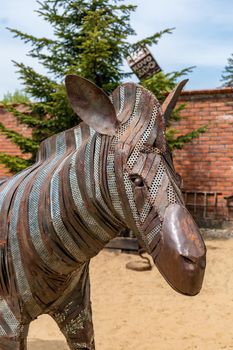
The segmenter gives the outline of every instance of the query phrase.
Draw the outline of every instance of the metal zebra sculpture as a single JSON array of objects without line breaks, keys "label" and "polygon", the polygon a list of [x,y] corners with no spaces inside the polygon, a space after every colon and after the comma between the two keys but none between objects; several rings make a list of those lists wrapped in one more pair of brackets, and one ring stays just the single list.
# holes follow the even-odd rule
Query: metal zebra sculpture
[{"label": "metal zebra sculpture", "polygon": [[25,350],[27,333],[30,322],[42,313],[50,314],[55,320],[64,334],[71,349],[95,349],[90,300],[89,275],[89,262],[121,229],[130,228],[135,234],[152,257],[159,270],[171,286],[179,292],[188,295],[195,295],[200,291],[204,274],[206,249],[197,227],[184,206],[182,196],[173,167],[171,155],[167,147],[164,135],[165,123],[175,104],[183,84],[179,85],[169,96],[161,108],[155,97],[141,86],[129,83],[122,85],[113,92],[110,100],[103,91],[87,80],[71,75],[66,77],[66,86],[70,102],[74,110],[85,121],[78,126],[49,138],[41,144],[36,163],[29,168],[1,183],[0,196],[0,350]]}]

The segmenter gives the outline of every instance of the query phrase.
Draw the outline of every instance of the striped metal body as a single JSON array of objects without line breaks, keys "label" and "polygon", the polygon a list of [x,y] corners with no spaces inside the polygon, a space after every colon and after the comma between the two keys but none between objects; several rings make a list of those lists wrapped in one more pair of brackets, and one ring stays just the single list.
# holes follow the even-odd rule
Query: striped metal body
[{"label": "striped metal body", "polygon": [[[27,349],[25,344],[28,325],[32,319],[43,313],[48,313],[55,319],[66,338],[71,349],[94,349],[94,342],[90,303],[88,266],[90,259],[98,253],[122,228],[131,228],[151,253],[156,249],[157,236],[161,229],[165,209],[171,203],[182,203],[180,191],[175,179],[171,158],[165,144],[163,120],[159,104],[152,94],[136,84],[125,84],[115,90],[111,97],[120,125],[115,136],[101,135],[83,123],[74,128],[51,137],[41,144],[36,163],[29,168],[0,184],[0,342],[3,350]],[[132,182],[134,175],[141,176],[147,184],[146,188],[135,187]]]}]

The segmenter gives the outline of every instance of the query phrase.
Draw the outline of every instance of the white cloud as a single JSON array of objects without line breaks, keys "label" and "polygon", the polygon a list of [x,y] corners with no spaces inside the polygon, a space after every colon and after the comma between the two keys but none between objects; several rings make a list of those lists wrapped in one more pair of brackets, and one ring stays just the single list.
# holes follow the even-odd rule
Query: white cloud
[{"label": "white cloud", "polygon": [[186,39],[180,40],[176,38],[177,36],[175,32],[171,38],[162,39],[158,47],[152,49],[152,51],[157,58],[163,62],[167,65],[169,62],[173,64],[181,64],[185,66],[191,66],[193,65],[222,67],[226,62],[227,58],[233,50],[233,48],[229,43],[227,44],[208,41],[202,41],[199,39],[191,38],[187,40]]}]

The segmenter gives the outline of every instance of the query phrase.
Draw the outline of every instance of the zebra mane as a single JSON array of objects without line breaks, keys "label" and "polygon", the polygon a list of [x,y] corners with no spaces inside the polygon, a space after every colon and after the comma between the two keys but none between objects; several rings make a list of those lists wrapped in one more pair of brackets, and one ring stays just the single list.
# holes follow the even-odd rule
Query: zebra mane
[{"label": "zebra mane", "polygon": [[[152,134],[153,139],[153,145],[159,142],[158,148],[163,150],[165,146],[165,136],[164,138],[165,124],[163,114],[161,110],[161,107],[156,97],[150,91],[139,85],[132,83],[125,83],[115,89],[110,97],[116,111],[117,118],[120,123],[117,133],[116,138],[125,140],[127,134],[128,135],[132,136],[133,129],[136,128],[142,132],[135,134],[135,140],[134,145],[141,137],[143,131],[146,139]],[[81,126],[77,126],[73,128],[52,136],[43,141],[40,146],[37,155],[37,161],[43,162],[57,155],[58,149],[63,146],[59,140],[60,139],[64,139],[65,147],[68,149],[75,149],[77,145],[77,140],[74,132]],[[85,123],[81,123],[83,129],[90,129]]]},{"label": "zebra mane", "polygon": [[36,160],[38,162],[43,162],[53,158],[58,155],[59,151],[65,148],[67,153],[75,149],[76,147],[76,131],[79,126],[75,127],[67,130],[51,136],[41,142],[40,146],[37,153]]},{"label": "zebra mane", "polygon": [[118,130],[118,138],[125,142],[126,135],[132,134],[130,140],[133,134],[136,142],[141,138],[143,133],[146,133],[144,137],[146,139],[150,138],[149,142],[154,146],[158,147],[162,151],[164,151],[166,147],[165,134],[165,122],[160,103],[152,92],[137,84],[131,83],[125,83],[115,89],[110,97],[116,111],[118,121],[120,122],[120,126]]}]

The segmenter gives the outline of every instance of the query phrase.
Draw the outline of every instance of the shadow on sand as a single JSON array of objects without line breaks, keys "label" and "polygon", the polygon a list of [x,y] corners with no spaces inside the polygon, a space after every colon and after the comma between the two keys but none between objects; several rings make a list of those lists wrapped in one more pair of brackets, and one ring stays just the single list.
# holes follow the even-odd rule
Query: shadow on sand
[{"label": "shadow on sand", "polygon": [[65,341],[50,340],[30,339],[28,341],[28,350],[67,350],[69,349]]}]

